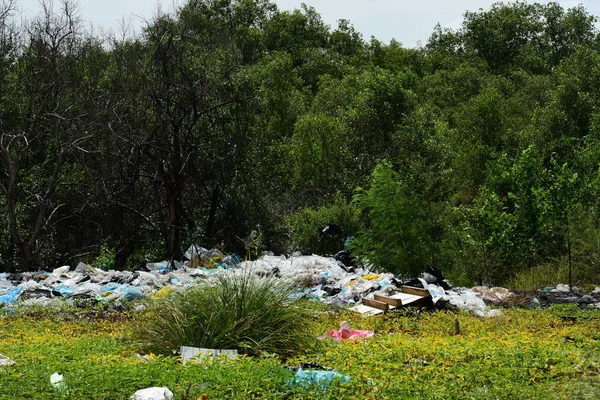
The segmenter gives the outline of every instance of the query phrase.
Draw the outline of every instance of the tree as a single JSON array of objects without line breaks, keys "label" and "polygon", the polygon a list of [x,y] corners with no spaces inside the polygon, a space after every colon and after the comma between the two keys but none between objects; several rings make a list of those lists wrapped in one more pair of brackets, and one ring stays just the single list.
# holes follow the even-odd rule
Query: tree
[{"label": "tree", "polygon": [[64,1],[59,12],[55,10],[52,2],[43,3],[43,14],[31,23],[26,36],[13,35],[9,40],[13,47],[9,52],[3,79],[6,107],[1,107],[7,113],[1,117],[0,150],[3,155],[3,174],[0,180],[0,187],[6,198],[5,209],[11,240],[11,246],[21,267],[38,266],[44,253],[49,257],[53,257],[51,243],[56,240],[57,224],[63,223],[85,208],[85,203],[74,206],[61,192],[63,185],[78,184],[77,179],[70,183],[67,174],[76,163],[79,155],[89,152],[88,147],[96,127],[89,123],[95,118],[87,106],[101,95],[94,80],[99,77],[85,73],[90,54],[98,48],[95,41],[86,38],[80,33],[74,7],[70,2]]},{"label": "tree", "polygon": [[377,165],[373,172],[370,187],[365,190],[359,189],[355,196],[355,202],[367,218],[366,228],[357,235],[353,242],[353,247],[359,256],[377,267],[389,272],[414,276],[420,273],[429,262],[434,251],[432,245],[432,238],[428,235],[429,225],[421,203],[415,193],[402,178],[400,174],[392,170],[390,164],[385,162]]}]

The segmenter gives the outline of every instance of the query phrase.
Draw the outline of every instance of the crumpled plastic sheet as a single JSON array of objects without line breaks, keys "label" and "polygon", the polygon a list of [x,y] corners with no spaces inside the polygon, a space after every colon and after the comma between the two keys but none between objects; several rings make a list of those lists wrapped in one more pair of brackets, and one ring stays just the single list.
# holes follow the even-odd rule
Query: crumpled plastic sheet
[{"label": "crumpled plastic sheet", "polygon": [[152,387],[150,388],[142,389],[135,392],[130,398],[132,400],[171,400],[173,397],[173,393],[166,387]]},{"label": "crumpled plastic sheet", "polygon": [[14,361],[8,357],[1,354],[0,355],[0,367],[7,366],[11,366],[15,364],[15,361]]},{"label": "crumpled plastic sheet", "polygon": [[[390,286],[393,278],[393,274],[374,274],[367,268],[356,268],[353,273],[348,273],[334,258],[315,255],[304,256],[296,253],[291,257],[266,255],[254,261],[240,262],[239,256],[235,255],[222,257],[220,262],[214,262],[210,268],[202,267],[190,268],[190,261],[170,264],[166,262],[150,263],[147,266],[151,271],[107,271],[80,263],[72,270],[66,265],[52,271],[22,274],[21,277],[31,278],[26,286],[14,286],[6,274],[0,275],[0,303],[13,303],[18,300],[24,304],[47,305],[53,304],[55,298],[90,298],[105,302],[119,300],[128,301],[142,297],[152,296],[163,288],[172,287],[184,289],[206,280],[211,281],[216,279],[218,274],[229,273],[239,274],[249,270],[261,277],[275,276],[287,283],[299,287],[290,298],[307,297],[314,300],[342,305],[351,304],[357,301],[365,294],[379,288]],[[196,246],[190,248],[186,254],[192,256],[201,252],[207,257],[218,253]],[[164,267],[178,266],[177,270],[170,270]]]},{"label": "crumpled plastic sheet", "polygon": [[330,330],[326,335],[327,337],[332,338],[339,342],[343,339],[350,339],[369,338],[375,335],[374,331],[363,330],[357,330],[353,329],[347,321],[340,322],[340,330]]},{"label": "crumpled plastic sheet", "polygon": [[462,288],[458,288],[454,290],[446,291],[445,295],[442,299],[448,300],[453,305],[460,309],[472,312],[475,315],[481,317],[492,317],[500,315],[501,311],[497,309],[489,309],[481,298],[471,289]]},{"label": "crumpled plastic sheet", "polygon": [[287,381],[287,386],[297,387],[301,387],[315,385],[319,385],[323,389],[335,382],[346,383],[350,381],[350,377],[347,376],[334,371],[320,370],[306,370],[299,368],[294,377]]},{"label": "crumpled plastic sheet", "polygon": [[493,303],[494,304],[500,304],[504,302],[514,294],[507,289],[500,287],[494,287],[490,288],[483,286],[477,286],[472,288],[472,291],[479,295],[484,301]]},{"label": "crumpled plastic sheet", "polygon": [[[66,265],[49,272],[24,273],[20,275],[21,283],[8,280],[8,274],[0,274],[0,304],[18,302],[33,305],[52,305],[62,298],[70,299],[89,298],[104,302],[133,300],[143,297],[150,297],[170,286],[180,292],[202,281],[214,282],[221,273],[242,274],[250,271],[260,277],[276,277],[288,284],[297,287],[291,295],[290,300],[302,297],[340,306],[350,306],[377,290],[390,294],[396,290],[394,275],[373,273],[368,266],[347,271],[340,262],[331,257],[295,253],[290,257],[267,254],[256,260],[242,262],[237,255],[225,256],[217,250],[210,250],[197,246],[191,246],[186,253],[187,262],[170,262],[165,261],[146,264],[150,271],[107,271],[80,263],[72,270]],[[435,302],[442,297],[459,307],[483,315],[490,315],[482,300],[467,289],[458,289],[445,292],[442,288],[429,284],[429,290]],[[192,257],[202,256],[204,264],[192,268]],[[159,297],[169,297],[173,293],[163,291]],[[210,260],[221,259],[211,264]]]}]

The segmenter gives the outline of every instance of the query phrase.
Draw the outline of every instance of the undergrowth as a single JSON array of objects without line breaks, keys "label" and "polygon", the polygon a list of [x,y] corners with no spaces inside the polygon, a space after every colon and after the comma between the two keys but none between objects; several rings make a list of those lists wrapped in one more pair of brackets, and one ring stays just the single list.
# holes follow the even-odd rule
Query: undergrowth
[{"label": "undergrowth", "polygon": [[[569,280],[569,273],[567,259],[562,259],[555,262],[542,264],[533,268],[526,270],[517,273],[515,277],[508,282],[506,286],[515,290],[533,291],[544,287],[555,286],[558,284],[568,284]],[[574,263],[572,269],[573,286],[582,286],[593,289],[594,284],[600,284],[597,268],[587,265],[578,263]]]},{"label": "undergrowth", "polygon": [[274,278],[257,278],[254,274],[243,272],[220,275],[215,283],[203,283],[164,301],[156,302],[139,320],[134,333],[135,339],[144,350],[167,355],[178,352],[181,346],[189,346],[216,349],[234,349],[246,354],[274,353],[283,356],[288,356],[307,348],[314,339],[310,335],[307,310],[301,306],[301,302],[287,300],[292,290]]},{"label": "undergrowth", "polygon": [[[600,389],[600,311],[582,310],[574,306],[554,306],[545,310],[510,309],[493,318],[478,318],[466,313],[443,312],[381,315],[367,318],[346,312],[335,312],[318,305],[314,319],[309,320],[310,330],[316,336],[324,334],[345,319],[355,328],[373,330],[376,336],[365,340],[349,340],[338,343],[328,338],[306,353],[285,360],[274,355],[241,356],[236,359],[206,359],[200,364],[182,364],[177,356],[148,355],[147,359],[136,357],[134,344],[127,339],[138,321],[134,319],[112,320],[48,320],[21,314],[3,315],[0,319],[0,353],[14,360],[16,365],[0,368],[0,399],[43,398],[60,398],[49,382],[54,371],[63,374],[67,388],[64,399],[126,399],[139,389],[154,386],[165,386],[174,392],[175,399],[197,399],[204,394],[210,399],[413,399],[516,399],[595,399]],[[317,386],[298,388],[288,382],[294,373],[282,366],[312,362],[331,367],[351,378],[350,383],[333,385],[324,389]],[[456,319],[462,328],[459,335],[454,334]]]}]

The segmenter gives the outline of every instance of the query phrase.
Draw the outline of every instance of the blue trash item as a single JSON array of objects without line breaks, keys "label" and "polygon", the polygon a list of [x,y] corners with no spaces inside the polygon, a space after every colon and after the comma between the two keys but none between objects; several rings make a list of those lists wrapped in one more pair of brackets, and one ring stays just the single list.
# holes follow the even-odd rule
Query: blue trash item
[{"label": "blue trash item", "polygon": [[351,250],[352,243],[353,241],[353,237],[349,236],[345,239],[344,250]]},{"label": "blue trash item", "polygon": [[222,262],[222,264],[226,264],[227,268],[234,267],[241,263],[242,261],[241,257],[237,254],[235,253],[231,253],[233,254],[223,257]]},{"label": "blue trash item", "polygon": [[20,285],[11,289],[2,296],[0,296],[0,304],[7,303],[12,303],[16,302],[19,297],[24,290],[24,285]]},{"label": "blue trash item", "polygon": [[234,263],[234,265],[237,265],[241,263],[242,262],[242,258],[237,254],[236,253],[232,253],[231,256],[232,260]]},{"label": "blue trash item", "polygon": [[116,290],[117,289],[122,285],[119,284],[114,282],[110,282],[101,286],[101,292],[104,293]]},{"label": "blue trash item", "polygon": [[60,285],[54,287],[53,289],[58,292],[62,295],[65,296],[70,296],[75,289],[75,288],[64,284],[60,284]]},{"label": "blue trash item", "polygon": [[306,370],[299,368],[294,377],[286,382],[288,385],[294,387],[302,387],[306,386],[317,385],[322,389],[324,389],[331,384],[336,383],[347,383],[350,381],[350,377],[338,373],[334,371],[322,370]]},{"label": "blue trash item", "polygon": [[7,274],[3,273],[5,274],[0,274],[0,293],[4,293],[13,288],[14,288],[14,286],[7,278]]},{"label": "blue trash item", "polygon": [[128,285],[122,285],[117,291],[120,295],[120,300],[132,301],[143,297],[143,292],[138,288]]}]

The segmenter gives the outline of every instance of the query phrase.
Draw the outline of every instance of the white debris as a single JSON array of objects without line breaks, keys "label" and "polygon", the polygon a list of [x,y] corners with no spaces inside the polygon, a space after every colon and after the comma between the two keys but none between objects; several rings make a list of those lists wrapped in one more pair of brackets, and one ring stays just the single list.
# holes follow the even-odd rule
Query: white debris
[{"label": "white debris", "polygon": [[135,392],[130,398],[132,400],[171,400],[173,397],[173,393],[166,387],[152,387],[150,388],[142,389]]},{"label": "white debris", "polygon": [[4,356],[5,355],[0,354],[0,367],[7,366],[11,366],[15,364],[15,362],[8,357]]}]

